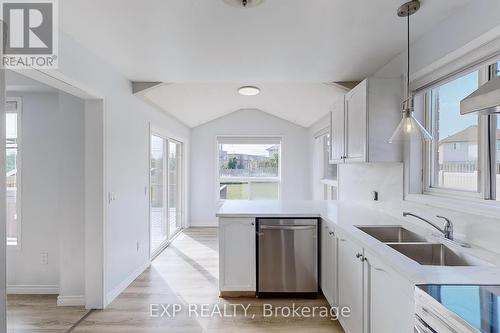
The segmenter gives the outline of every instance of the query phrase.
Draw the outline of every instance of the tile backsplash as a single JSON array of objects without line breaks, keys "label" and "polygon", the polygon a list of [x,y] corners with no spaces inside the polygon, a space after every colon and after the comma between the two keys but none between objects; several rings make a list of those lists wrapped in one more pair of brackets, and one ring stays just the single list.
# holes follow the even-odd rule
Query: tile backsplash
[{"label": "tile backsplash", "polygon": [[[493,252],[500,254],[500,218],[468,213],[455,209],[440,207],[437,202],[431,205],[423,203],[403,200],[404,195],[403,182],[403,163],[368,163],[366,164],[345,164],[339,165],[338,174],[338,186],[339,200],[359,203],[377,209],[396,217],[401,218],[402,223],[410,223],[421,228],[433,229],[415,219],[402,217],[402,211],[412,212],[437,223],[443,222],[435,217],[440,214],[453,220],[456,238]],[[379,201],[373,201],[373,191],[378,191]]]}]

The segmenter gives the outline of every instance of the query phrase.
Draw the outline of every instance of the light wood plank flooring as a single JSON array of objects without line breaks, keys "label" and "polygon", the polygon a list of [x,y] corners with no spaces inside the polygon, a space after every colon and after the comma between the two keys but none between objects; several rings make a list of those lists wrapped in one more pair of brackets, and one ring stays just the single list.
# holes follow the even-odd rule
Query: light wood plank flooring
[{"label": "light wood plank flooring", "polygon": [[88,312],[84,307],[57,307],[57,295],[8,295],[7,312],[7,317],[8,333],[56,333],[65,332],[70,328]]},{"label": "light wood plank flooring", "polygon": [[[152,265],[139,277],[104,311],[94,311],[74,329],[74,333],[97,332],[102,333],[121,332],[187,332],[237,332],[241,333],[252,332],[322,332],[339,333],[343,332],[338,323],[326,318],[270,318],[262,316],[262,307],[264,303],[270,303],[276,306],[294,303],[298,305],[322,306],[327,304],[324,299],[310,300],[296,300],[284,299],[263,300],[254,298],[228,299],[221,299],[218,295],[218,245],[216,229],[208,228],[186,229],[170,246],[153,261]],[[239,309],[235,317],[200,318],[188,314],[188,304],[218,304],[225,305],[238,304],[251,305],[245,318],[243,309]],[[152,304],[181,304],[184,309],[174,317],[152,318],[150,314],[150,306]]]}]

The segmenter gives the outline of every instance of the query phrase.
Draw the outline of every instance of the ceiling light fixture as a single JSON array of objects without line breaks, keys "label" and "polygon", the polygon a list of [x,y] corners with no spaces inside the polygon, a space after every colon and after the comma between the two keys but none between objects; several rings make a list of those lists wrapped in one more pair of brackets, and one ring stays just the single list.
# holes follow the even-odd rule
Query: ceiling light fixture
[{"label": "ceiling light fixture", "polygon": [[259,5],[264,1],[262,0],[223,0],[225,3],[231,6],[235,7],[246,8],[255,7]]},{"label": "ceiling light fixture", "polygon": [[255,86],[243,86],[238,89],[238,93],[241,95],[246,96],[254,96],[259,94],[261,89]]},{"label": "ceiling light fixture", "polygon": [[403,118],[389,140],[389,143],[393,143],[405,141],[411,141],[414,139],[423,140],[427,141],[432,140],[432,136],[418,121],[414,116],[414,100],[410,88],[410,64],[411,66],[410,57],[410,16],[416,13],[420,8],[420,3],[418,0],[414,0],[406,3],[400,6],[397,13],[399,17],[407,17],[407,45],[408,49],[407,60],[408,64],[407,71],[406,98],[402,103],[402,108]]}]

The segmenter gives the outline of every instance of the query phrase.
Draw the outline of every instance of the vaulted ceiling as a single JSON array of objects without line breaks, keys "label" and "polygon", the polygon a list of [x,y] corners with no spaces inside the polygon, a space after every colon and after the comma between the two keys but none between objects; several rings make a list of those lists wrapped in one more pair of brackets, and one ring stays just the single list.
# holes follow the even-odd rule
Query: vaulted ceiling
[{"label": "vaulted ceiling", "polygon": [[[359,80],[371,74],[405,48],[406,23],[394,13],[403,0],[264,0],[263,4],[254,8],[234,8],[219,0],[60,0],[62,30],[101,57],[132,81],[162,81],[170,84],[159,87],[158,91],[149,93],[154,103],[190,126],[195,126],[242,107],[254,107],[305,126],[328,112],[327,106],[316,101],[325,99],[324,94],[338,95],[339,91],[321,84],[334,81]],[[413,39],[417,38],[470,0],[422,0],[422,8],[413,19]],[[267,95],[252,99],[239,99],[234,93],[237,85],[260,84]]]}]

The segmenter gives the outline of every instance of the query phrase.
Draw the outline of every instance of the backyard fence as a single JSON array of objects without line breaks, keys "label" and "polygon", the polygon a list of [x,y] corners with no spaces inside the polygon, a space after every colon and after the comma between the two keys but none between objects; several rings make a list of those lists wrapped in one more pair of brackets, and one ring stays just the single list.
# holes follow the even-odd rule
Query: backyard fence
[{"label": "backyard fence", "polygon": [[223,177],[279,177],[279,171],[278,167],[261,167],[257,168],[235,169],[220,168],[220,176]]}]

